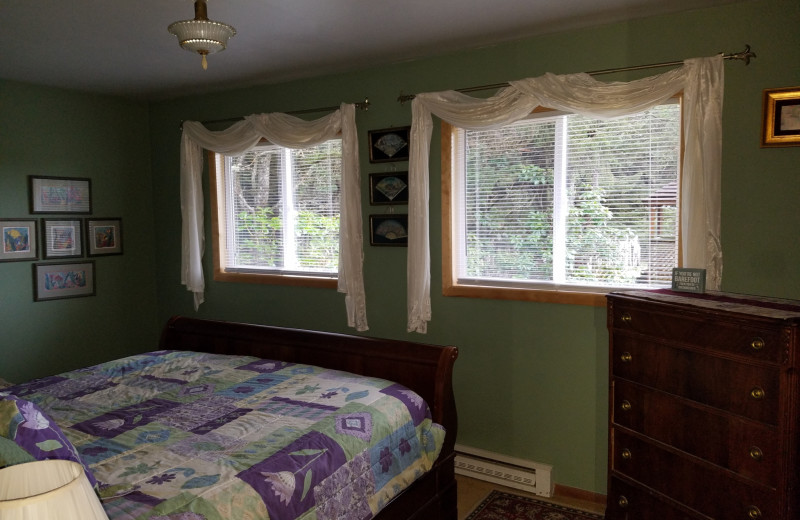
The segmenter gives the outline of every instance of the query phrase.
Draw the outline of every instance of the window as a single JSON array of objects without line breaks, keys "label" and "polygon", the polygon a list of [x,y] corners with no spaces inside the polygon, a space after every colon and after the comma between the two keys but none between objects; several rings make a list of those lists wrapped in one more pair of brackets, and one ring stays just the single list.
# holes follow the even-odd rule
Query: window
[{"label": "window", "polygon": [[210,166],[211,174],[215,250],[215,280],[335,287],[338,268],[342,140],[335,139],[306,149],[290,149],[264,142],[241,156],[233,157],[211,154]]},{"label": "window", "polygon": [[526,119],[492,130],[464,130],[443,124],[443,193],[450,195],[443,197],[445,294],[598,304],[611,288],[651,288],[671,286],[671,269],[678,265],[678,228],[680,144],[680,105],[677,100],[641,113],[612,120],[601,120],[550,111],[538,111]]}]

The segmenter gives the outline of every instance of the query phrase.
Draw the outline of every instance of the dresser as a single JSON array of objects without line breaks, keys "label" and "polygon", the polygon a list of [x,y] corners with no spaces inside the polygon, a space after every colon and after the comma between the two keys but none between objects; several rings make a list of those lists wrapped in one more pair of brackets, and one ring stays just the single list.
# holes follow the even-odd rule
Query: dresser
[{"label": "dresser", "polygon": [[605,518],[635,520],[713,519],[722,520],[800,520],[800,356],[800,302],[711,292],[699,295],[666,291],[621,291],[607,295],[610,346],[608,505]]}]

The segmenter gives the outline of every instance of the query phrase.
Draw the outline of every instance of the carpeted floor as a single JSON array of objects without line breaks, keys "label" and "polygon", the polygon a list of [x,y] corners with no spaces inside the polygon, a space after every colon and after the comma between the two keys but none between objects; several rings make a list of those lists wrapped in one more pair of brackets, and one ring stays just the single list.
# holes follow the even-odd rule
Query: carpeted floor
[{"label": "carpeted floor", "polygon": [[597,520],[605,518],[600,515],[566,507],[536,499],[494,490],[475,509],[465,520]]}]

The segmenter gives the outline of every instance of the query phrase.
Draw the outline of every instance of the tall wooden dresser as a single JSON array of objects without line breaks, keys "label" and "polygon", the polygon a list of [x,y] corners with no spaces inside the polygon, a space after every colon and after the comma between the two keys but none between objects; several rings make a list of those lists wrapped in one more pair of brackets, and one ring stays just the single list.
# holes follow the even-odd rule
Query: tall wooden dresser
[{"label": "tall wooden dresser", "polygon": [[608,294],[608,326],[610,337],[609,462],[607,519],[646,520],[703,519],[732,520],[800,520],[800,353],[800,302],[720,293],[691,294],[668,291],[629,291]]}]

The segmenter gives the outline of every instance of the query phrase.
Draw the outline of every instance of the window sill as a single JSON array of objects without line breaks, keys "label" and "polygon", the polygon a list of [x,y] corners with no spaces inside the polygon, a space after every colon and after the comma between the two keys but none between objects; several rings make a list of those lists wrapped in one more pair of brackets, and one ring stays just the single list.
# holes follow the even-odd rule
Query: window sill
[{"label": "window sill", "polygon": [[443,296],[480,298],[524,301],[592,306],[602,307],[606,305],[606,293],[570,291],[563,291],[536,289],[528,289],[497,287],[474,285],[448,285],[444,284],[443,289]]},{"label": "window sill", "polygon": [[277,285],[336,289],[339,281],[335,278],[327,278],[308,276],[266,274],[238,273],[215,270],[213,277],[215,281],[224,282]]}]

